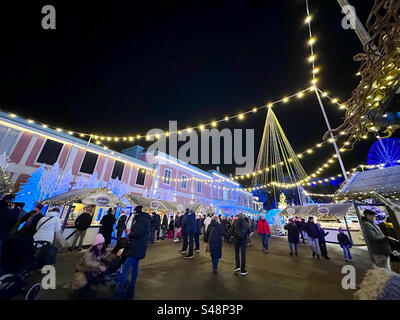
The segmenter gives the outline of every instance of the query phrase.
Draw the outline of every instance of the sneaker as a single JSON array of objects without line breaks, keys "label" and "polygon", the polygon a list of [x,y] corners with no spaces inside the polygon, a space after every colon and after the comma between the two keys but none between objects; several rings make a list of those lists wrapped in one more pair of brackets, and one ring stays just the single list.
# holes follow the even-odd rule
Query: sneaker
[{"label": "sneaker", "polygon": [[175,243],[180,241],[176,239],[177,240],[173,240],[174,243],[175,241]]},{"label": "sneaker", "polygon": [[234,272],[238,272],[242,269],[239,267],[238,267],[234,269]]},{"label": "sneaker", "polygon": [[213,269],[213,273],[216,274],[218,273],[217,269]]},{"label": "sneaker", "polygon": [[241,274],[243,276],[245,276],[249,273],[246,271],[242,271]]},{"label": "sneaker", "polygon": [[191,255],[192,256],[187,255],[183,258],[187,259],[191,259],[195,256]]},{"label": "sneaker", "polygon": [[198,249],[196,249],[195,252],[200,252],[200,250]]},{"label": "sneaker", "polygon": [[315,255],[315,251],[314,253],[313,251],[312,256],[315,257],[316,253]]},{"label": "sneaker", "polygon": [[317,255],[317,259],[320,259],[320,257],[321,256]]},{"label": "sneaker", "polygon": [[293,256],[293,253],[289,253],[290,256]]},{"label": "sneaker", "polygon": [[295,252],[295,256],[299,255],[297,254],[299,253]]},{"label": "sneaker", "polygon": [[180,254],[185,254],[189,251],[185,250],[187,251],[180,251]]},{"label": "sneaker", "polygon": [[326,261],[327,260],[329,260],[331,259],[327,256],[325,256]]}]

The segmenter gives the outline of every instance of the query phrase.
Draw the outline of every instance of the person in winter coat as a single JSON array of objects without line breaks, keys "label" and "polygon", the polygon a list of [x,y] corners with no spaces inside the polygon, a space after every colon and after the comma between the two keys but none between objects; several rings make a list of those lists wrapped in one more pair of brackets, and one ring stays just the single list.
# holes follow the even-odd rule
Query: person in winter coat
[{"label": "person in winter coat", "polygon": [[195,213],[196,220],[195,225],[194,238],[195,246],[195,250],[196,252],[200,252],[200,242],[201,224],[201,219],[200,215],[196,214]]},{"label": "person in winter coat", "polygon": [[257,232],[258,232],[260,236],[262,241],[263,251],[264,253],[268,253],[268,240],[270,236],[270,227],[263,213],[257,224]]},{"label": "person in winter coat", "polygon": [[175,216],[174,229],[174,242],[178,242],[179,241],[178,236],[179,228],[181,228],[181,213],[177,213],[176,218]]},{"label": "person in winter coat", "polygon": [[343,250],[344,254],[344,258],[346,262],[351,261],[352,259],[352,257],[350,251],[351,246],[352,248],[352,243],[347,235],[345,234],[343,229],[341,228],[339,228],[339,232],[337,235],[337,239],[339,244]]},{"label": "person in winter coat", "polygon": [[174,217],[172,216],[171,215],[168,228],[167,239],[173,239],[174,235],[174,231],[175,225]]},{"label": "person in winter coat", "polygon": [[205,230],[207,230],[209,225],[211,222],[211,216],[209,215],[208,214],[204,221]]},{"label": "person in winter coat", "polygon": [[[92,214],[87,211],[89,211],[87,207],[85,207],[83,211],[78,217],[75,221],[76,230],[71,248],[73,250],[81,251],[82,249],[82,244],[88,228],[89,228],[92,222]],[[79,244],[77,248],[76,245],[78,241],[79,238]]]},{"label": "person in winter coat", "polygon": [[244,276],[248,274],[248,273],[245,267],[246,263],[246,251],[247,245],[246,243],[250,229],[246,222],[245,222],[243,213],[239,213],[238,218],[233,222],[229,232],[232,235],[235,248],[235,255],[236,267],[233,272],[237,272],[241,271],[241,275]]},{"label": "person in winter coat", "polygon": [[127,218],[126,212],[123,210],[122,210],[118,219],[117,222],[116,231],[117,229],[117,242],[121,239],[123,232],[126,230]]},{"label": "person in winter coat", "polygon": [[34,235],[34,241],[46,241],[51,244],[53,243],[56,232],[61,231],[61,222],[59,217],[60,213],[60,209],[58,207],[54,207],[49,209],[45,216],[42,217],[38,222],[36,226],[36,232]]},{"label": "person in winter coat", "polygon": [[164,214],[161,224],[162,234],[161,240],[164,240],[166,238],[168,227],[168,218],[167,214]]},{"label": "person in winter coat", "polygon": [[303,233],[301,232],[302,230],[302,223],[301,219],[300,219],[296,216],[294,219],[295,222],[298,230],[300,234],[303,244],[305,243],[305,241]]},{"label": "person in winter coat", "polygon": [[307,233],[310,243],[310,247],[312,251],[312,255],[313,257],[317,256],[317,259],[320,259],[321,251],[320,251],[318,235],[318,230],[313,218],[314,217],[309,217],[308,222],[305,224],[304,229]]},{"label": "person in winter coat", "polygon": [[158,231],[157,236],[157,240],[159,240],[159,229],[161,224],[160,217],[156,212],[153,212],[151,218],[150,226],[151,230],[150,231],[150,238],[149,240],[151,244],[154,244],[154,240],[156,231]]},{"label": "person in winter coat", "polygon": [[307,239],[307,233],[305,229],[306,229],[306,223],[304,218],[302,218],[300,219],[299,228],[300,233],[301,231],[303,242],[303,244],[305,244]]},{"label": "person in winter coat", "polygon": [[[193,250],[194,234],[196,230],[196,218],[194,212],[189,210],[187,208],[182,221],[182,228],[183,246],[181,252],[183,254],[187,253],[188,254],[184,257],[188,259],[194,258],[193,257]],[[188,249],[188,245],[189,247],[189,251],[187,251]]]},{"label": "person in winter coat", "polygon": [[23,216],[19,222],[20,230],[24,232],[28,232],[32,234],[33,235],[36,231],[36,226],[38,222],[43,216],[42,211],[43,206],[42,204],[39,204],[35,205],[34,209],[29,212]]},{"label": "person in winter coat", "polygon": [[391,252],[390,246],[388,241],[389,239],[396,240],[390,237],[386,237],[375,223],[375,217],[376,213],[368,209],[364,211],[364,217],[361,218],[361,224],[363,228],[364,234],[371,251],[374,261],[377,266],[385,268],[390,270],[390,259],[389,259]]},{"label": "person in winter coat", "polygon": [[71,282],[71,289],[76,290],[80,289],[86,286],[93,276],[97,274],[106,270],[106,266],[100,261],[107,256],[107,252],[105,246],[105,240],[101,233],[96,235],[95,241],[88,251],[84,254],[76,268],[73,278]]},{"label": "person in winter coat", "polygon": [[115,217],[111,208],[109,208],[107,214],[103,216],[100,222],[101,226],[99,232],[101,234],[102,234],[105,240],[105,243],[106,249],[111,242],[113,229],[116,221]]},{"label": "person in winter coat", "polygon": [[208,244],[210,251],[210,255],[212,260],[213,272],[217,274],[219,260],[222,256],[222,237],[226,236],[226,231],[220,222],[217,216],[215,216],[211,219],[211,223],[209,225],[204,237],[204,242]]},{"label": "person in winter coat", "polygon": [[15,226],[17,225],[19,214],[19,209],[14,208],[13,200],[16,198],[11,194],[9,195],[5,195],[0,202],[0,264],[1,262],[1,249],[2,243],[11,232],[11,231],[15,231]]},{"label": "person in winter coat", "polygon": [[298,254],[298,248],[300,231],[298,229],[296,222],[296,220],[292,219],[290,219],[288,224],[284,225],[284,229],[288,231],[288,239],[290,251],[289,255],[293,257],[293,246],[295,250],[295,256],[299,255]]},{"label": "person in winter coat", "polygon": [[317,224],[318,240],[321,253],[322,257],[323,257],[327,260],[331,259],[328,256],[326,243],[325,238],[329,233],[330,232],[325,232],[325,231],[318,222]]},{"label": "person in winter coat", "polygon": [[[142,206],[135,207],[136,214],[130,231],[127,231],[129,244],[127,254],[127,258],[122,267],[122,272],[119,279],[118,278],[119,285],[115,295],[116,299],[126,298],[134,298],[136,280],[138,273],[139,261],[145,258],[150,227],[150,222],[142,210]],[[129,282],[128,280],[130,269],[131,271],[131,279]],[[124,290],[126,290],[124,295]]]}]

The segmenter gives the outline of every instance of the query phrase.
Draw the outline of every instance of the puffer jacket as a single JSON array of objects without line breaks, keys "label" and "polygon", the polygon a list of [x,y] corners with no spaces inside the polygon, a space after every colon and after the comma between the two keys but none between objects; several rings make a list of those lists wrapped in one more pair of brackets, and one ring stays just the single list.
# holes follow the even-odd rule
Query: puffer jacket
[{"label": "puffer jacket", "polygon": [[46,241],[48,242],[53,243],[54,239],[55,233],[61,230],[61,222],[59,216],[59,212],[55,211],[49,211],[45,216],[41,218],[37,224],[36,228],[36,232],[34,235],[34,241]]},{"label": "puffer jacket", "polygon": [[92,271],[97,269],[102,265],[101,260],[107,256],[105,255],[99,256],[97,257],[88,250],[83,256],[80,261],[76,268],[71,284],[71,289],[75,290],[79,289],[83,287],[87,284],[87,279],[85,273],[89,271]]}]

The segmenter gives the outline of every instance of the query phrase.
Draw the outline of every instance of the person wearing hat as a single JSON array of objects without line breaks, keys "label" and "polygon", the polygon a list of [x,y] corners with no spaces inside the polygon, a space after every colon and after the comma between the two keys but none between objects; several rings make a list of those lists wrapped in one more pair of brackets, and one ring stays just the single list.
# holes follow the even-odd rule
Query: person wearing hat
[{"label": "person wearing hat", "polygon": [[375,212],[367,209],[363,211],[364,217],[361,218],[361,223],[363,227],[364,235],[370,248],[374,262],[378,267],[382,267],[390,270],[390,257],[391,251],[390,246],[388,240],[393,238],[384,235],[380,229],[375,223]]},{"label": "person wearing hat", "polygon": [[250,229],[247,223],[245,222],[243,213],[239,213],[237,219],[233,223],[229,231],[230,234],[232,235],[235,249],[235,257],[236,267],[234,270],[235,273],[241,271],[241,275],[244,276],[248,274],[248,273],[245,267],[246,265],[246,251],[248,234],[250,233]]},{"label": "person wearing hat", "polygon": [[[85,206],[82,213],[79,215],[75,221],[75,225],[76,229],[74,236],[73,243],[72,241],[71,251],[74,250],[81,251],[82,249],[83,240],[84,240],[87,230],[90,226],[92,222],[92,217],[93,219],[92,213],[89,207]],[[76,245],[79,239],[79,244],[77,248],[76,246]]]},{"label": "person wearing hat", "polygon": [[[139,261],[145,257],[147,247],[148,237],[150,229],[150,222],[147,216],[149,214],[142,212],[142,206],[137,206],[135,209],[135,216],[131,225],[131,229],[127,230],[128,240],[127,258],[122,267],[122,272],[118,280],[119,285],[114,297],[119,300],[124,298],[129,299],[133,298],[135,293],[135,284],[138,273]],[[129,276],[131,272],[131,277],[130,281],[128,280]]]},{"label": "person wearing hat", "polygon": [[106,266],[100,261],[107,256],[107,252],[105,246],[105,239],[101,234],[97,234],[95,240],[93,244],[90,248],[83,256],[77,266],[71,283],[71,289],[75,290],[83,288],[88,282],[91,278],[97,274],[106,270]]}]

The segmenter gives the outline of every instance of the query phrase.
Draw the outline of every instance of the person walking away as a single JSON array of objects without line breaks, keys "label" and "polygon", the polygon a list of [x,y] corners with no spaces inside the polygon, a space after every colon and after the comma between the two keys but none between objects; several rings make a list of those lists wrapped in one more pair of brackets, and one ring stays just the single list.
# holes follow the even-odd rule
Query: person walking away
[{"label": "person walking away", "polygon": [[[196,221],[194,212],[193,212],[188,209],[186,209],[185,215],[184,215],[182,223],[183,245],[181,252],[183,254],[187,253],[188,254],[184,257],[188,259],[194,258],[193,257],[193,250],[194,234],[196,226]],[[188,245],[189,247],[189,252],[188,249]]]},{"label": "person walking away", "polygon": [[247,247],[246,243],[249,232],[249,227],[244,219],[243,213],[239,213],[237,219],[233,223],[230,229],[230,233],[233,237],[233,239],[235,250],[235,257],[236,267],[233,272],[237,272],[241,271],[241,275],[244,276],[248,274],[248,273],[245,267],[246,263],[246,247]]},{"label": "person walking away", "polygon": [[339,244],[343,250],[344,254],[344,258],[346,262],[348,262],[352,260],[352,257],[350,251],[351,246],[352,248],[352,243],[347,235],[345,234],[343,229],[341,228],[339,228],[339,232],[337,235],[337,239]]},{"label": "person walking away", "polygon": [[207,230],[209,225],[211,222],[211,216],[209,215],[208,214],[204,221],[205,230]]},{"label": "person walking away", "polygon": [[162,233],[162,235],[161,240],[165,240],[167,234],[168,226],[168,219],[167,214],[164,214],[161,225]]},{"label": "person walking away", "polygon": [[204,236],[206,232],[205,226],[204,222],[206,217],[204,214],[202,217],[201,215],[201,234],[204,238]]},{"label": "person walking away", "polygon": [[363,227],[364,235],[368,242],[370,247],[374,262],[377,266],[391,270],[390,265],[390,258],[391,251],[388,239],[396,240],[392,238],[385,236],[380,229],[375,223],[375,217],[376,213],[368,209],[364,211],[364,217],[361,218],[361,223]]},{"label": "person walking away", "polygon": [[301,219],[300,219],[296,216],[294,219],[294,220],[296,224],[296,226],[300,234],[299,234],[301,237],[303,245],[305,242],[304,236],[302,231],[300,230],[302,230],[302,226]]},{"label": "person walking away", "polygon": [[321,252],[320,250],[318,236],[318,230],[313,217],[309,217],[308,221],[305,225],[305,227],[304,227],[310,242],[310,247],[312,251],[312,255],[313,257],[317,256],[317,259],[320,259]]},{"label": "person walking away", "polygon": [[115,217],[113,213],[113,209],[109,208],[106,215],[103,216],[100,222],[101,226],[99,232],[101,234],[102,234],[105,240],[105,247],[107,248],[108,246],[111,242],[114,225],[116,221]]},{"label": "person walking away", "polygon": [[284,229],[288,231],[288,239],[290,251],[289,255],[293,257],[293,246],[295,251],[295,256],[299,255],[298,254],[298,248],[300,232],[297,226],[296,221],[295,219],[290,219],[288,224],[284,225]]},{"label": "person walking away", "polygon": [[195,252],[200,252],[200,242],[201,224],[201,219],[200,215],[196,214],[195,215],[196,219],[195,224],[194,238],[195,246]]},{"label": "person walking away", "polygon": [[266,219],[264,214],[261,214],[261,218],[259,220],[257,224],[257,231],[259,234],[261,238],[262,242],[263,252],[267,254],[269,245],[268,243],[268,239],[270,236],[270,227]]},{"label": "person walking away", "polygon": [[304,218],[303,217],[300,221],[300,227],[299,231],[301,232],[303,241],[303,244],[305,244],[307,239],[307,233],[305,229],[306,227],[306,223]]},{"label": "person walking away", "polygon": [[204,242],[208,245],[210,254],[212,261],[213,273],[217,274],[218,270],[218,264],[219,260],[222,256],[222,237],[225,237],[226,232],[223,226],[220,222],[217,216],[215,216],[211,219],[211,223],[209,225],[204,237]]},{"label": "person walking away", "polygon": [[[138,273],[139,261],[145,258],[150,227],[150,222],[143,212],[141,211],[142,207],[138,208],[136,212],[134,220],[131,230],[127,230],[129,245],[127,253],[127,258],[122,267],[122,272],[118,280],[119,284],[118,288],[115,294],[116,299],[128,298],[133,298],[135,293],[135,286]],[[131,271],[131,277],[130,281],[128,280],[130,269]]]},{"label": "person walking away", "polygon": [[154,211],[151,216],[150,225],[150,233],[149,240],[150,244],[154,244],[154,240],[156,228],[157,221],[156,220],[156,214]]},{"label": "person walking away", "polygon": [[117,243],[121,238],[123,233],[126,229],[127,218],[127,214],[126,214],[125,210],[122,210],[118,219],[117,222],[116,228],[117,232]]},{"label": "person walking away", "polygon": [[[75,221],[76,230],[75,233],[71,248],[71,250],[75,250],[80,251],[82,250],[82,244],[88,228],[89,228],[92,222],[92,214],[87,211],[89,211],[87,206],[85,207],[84,207],[83,211],[78,217]],[[76,245],[78,241],[79,238],[79,244],[77,248]]]},{"label": "person walking away", "polygon": [[178,242],[179,241],[178,236],[179,227],[180,229],[181,227],[181,213],[177,213],[174,224],[174,242]]},{"label": "person walking away", "polygon": [[81,289],[86,286],[91,279],[98,274],[105,271],[107,267],[100,261],[107,256],[107,252],[105,246],[105,240],[101,233],[97,234],[94,242],[90,248],[83,256],[77,266],[71,282],[71,289],[76,290]]},{"label": "person walking away", "polygon": [[167,239],[173,239],[174,237],[174,233],[175,223],[174,218],[172,215],[170,218],[168,230]]},{"label": "person walking away", "polygon": [[161,224],[161,220],[160,215],[154,212],[152,213],[155,214],[155,225],[156,241],[159,242],[160,240],[160,234]]},{"label": "person walking away", "polygon": [[322,229],[320,223],[317,223],[318,237],[319,245],[322,258],[323,257],[327,260],[331,259],[328,257],[327,248],[325,237],[330,233],[325,231],[323,228]]}]

